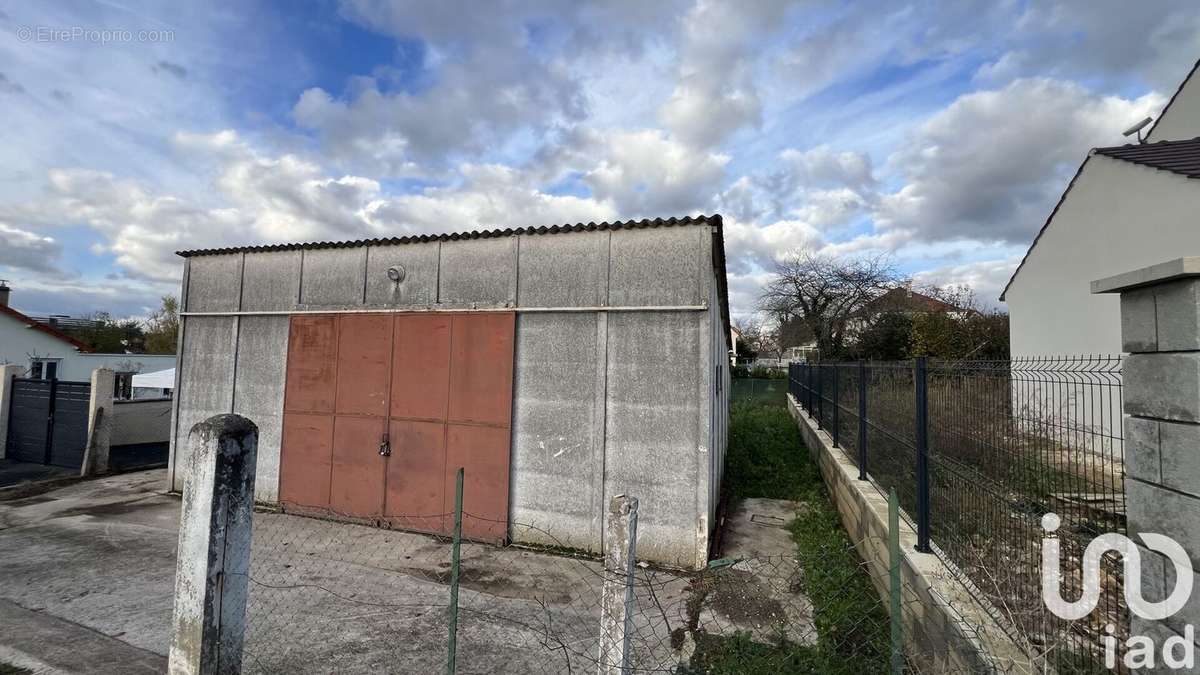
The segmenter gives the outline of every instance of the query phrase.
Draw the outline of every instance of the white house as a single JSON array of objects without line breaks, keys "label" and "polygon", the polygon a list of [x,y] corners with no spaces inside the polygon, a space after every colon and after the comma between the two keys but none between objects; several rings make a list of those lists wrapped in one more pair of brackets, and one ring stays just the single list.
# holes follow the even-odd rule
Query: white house
[{"label": "white house", "polygon": [[[1091,295],[1090,281],[1180,257],[1200,254],[1200,183],[1192,179],[1200,177],[1200,77],[1195,66],[1146,136],[1145,143],[1094,149],[1089,153],[1048,218],[1001,295],[1010,311],[1011,350],[1014,357],[1121,352],[1119,301],[1115,295]],[[1115,126],[1127,121],[1113,120]]]},{"label": "white house", "polygon": [[[0,364],[16,364],[25,367],[25,377],[74,381],[88,381],[94,368],[108,368],[123,376],[131,377],[135,373],[156,371],[175,367],[175,355],[119,354],[93,353],[89,346],[52,326],[37,321],[9,306],[10,288],[0,282]],[[125,387],[127,377],[118,377],[117,388]]]}]

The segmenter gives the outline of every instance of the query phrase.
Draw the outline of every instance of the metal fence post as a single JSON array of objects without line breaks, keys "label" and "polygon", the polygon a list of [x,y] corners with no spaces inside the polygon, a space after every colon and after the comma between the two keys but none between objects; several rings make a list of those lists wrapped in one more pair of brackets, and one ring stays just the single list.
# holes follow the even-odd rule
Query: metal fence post
[{"label": "metal fence post", "polygon": [[915,407],[916,412],[915,427],[917,495],[917,543],[916,548],[919,552],[930,553],[930,482],[928,460],[928,444],[927,375],[926,356],[914,359]]},{"label": "metal fence post", "polygon": [[834,447],[839,447],[840,423],[839,371],[839,366],[835,364],[831,368],[833,373],[832,388],[832,441]]},{"label": "metal fence post", "polygon": [[868,447],[867,418],[867,394],[866,367],[864,362],[860,360],[858,364],[858,455],[859,480],[867,480],[868,470]]},{"label": "metal fence post", "polygon": [[823,380],[823,374],[820,365],[816,369],[816,405],[817,413],[816,417],[818,430],[823,429],[824,414],[824,404],[823,395],[824,391]]},{"label": "metal fence post", "polygon": [[597,671],[602,675],[630,674],[630,641],[632,629],[636,551],[638,499],[617,494],[612,498],[608,509],[605,534],[606,548],[601,604],[601,630]]},{"label": "metal fence post", "polygon": [[456,667],[456,652],[460,562],[463,498],[464,468],[460,467],[457,472],[454,514],[454,523],[451,568],[447,665],[447,674],[454,675]]},{"label": "metal fence post", "polygon": [[168,670],[173,675],[241,672],[250,566],[258,429],[252,421],[234,414],[217,415],[195,425],[189,433],[189,463],[182,501]]},{"label": "metal fence post", "polygon": [[895,675],[901,675],[904,670],[901,594],[902,590],[901,563],[901,554],[899,540],[899,504],[896,489],[890,488],[888,498],[888,520],[889,578],[891,661],[891,672]]}]

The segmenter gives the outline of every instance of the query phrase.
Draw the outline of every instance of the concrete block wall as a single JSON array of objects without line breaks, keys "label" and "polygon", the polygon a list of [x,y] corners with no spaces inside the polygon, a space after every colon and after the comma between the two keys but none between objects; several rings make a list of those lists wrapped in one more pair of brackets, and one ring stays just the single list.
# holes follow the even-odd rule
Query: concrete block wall
[{"label": "concrete block wall", "polygon": [[[1139,533],[1159,533],[1171,537],[1187,551],[1194,569],[1200,569],[1200,258],[1181,258],[1093,282],[1091,292],[1120,294],[1122,343],[1127,355],[1123,373],[1124,385],[1127,524],[1130,536],[1140,546]],[[1200,625],[1200,592],[1193,591],[1191,599],[1179,613],[1157,622],[1133,616],[1131,634],[1151,636],[1158,640],[1184,633],[1185,625]],[[1163,555],[1140,547],[1143,571],[1141,582],[1144,598],[1153,602],[1163,600],[1175,586],[1175,568]],[[1193,589],[1200,589],[1200,581],[1193,572]]]},{"label": "concrete block wall", "polygon": [[[640,551],[649,559],[690,567],[704,564],[713,523],[724,455],[728,368],[714,369],[712,359],[727,365],[728,336],[723,327],[713,266],[713,227],[691,225],[333,248],[233,253],[189,257],[185,275],[179,378],[171,457],[173,490],[181,487],[190,426],[217,413],[237,412],[259,425],[257,500],[278,501],[279,445],[290,311],[513,309],[517,312],[510,509],[512,521],[544,529],[515,528],[513,534],[528,541],[602,551],[604,506],[615,493],[639,496],[642,506]],[[405,279],[397,285],[386,276],[392,266],[403,266]],[[720,378],[722,399],[713,399]]]}]

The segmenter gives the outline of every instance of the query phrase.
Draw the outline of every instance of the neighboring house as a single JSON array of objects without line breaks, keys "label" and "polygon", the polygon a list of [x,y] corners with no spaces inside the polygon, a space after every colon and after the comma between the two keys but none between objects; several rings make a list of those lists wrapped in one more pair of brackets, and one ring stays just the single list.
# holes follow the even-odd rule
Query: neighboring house
[{"label": "neighboring house", "polygon": [[947,314],[955,318],[962,318],[970,314],[972,310],[966,309],[929,295],[912,290],[911,282],[903,286],[890,289],[866,304],[859,316],[869,323],[873,319],[884,313],[899,313],[911,316],[919,314]]},{"label": "neighboring house", "polygon": [[8,285],[0,283],[0,363],[16,364],[25,368],[24,377],[38,379],[55,379],[71,381],[89,381],[93,370],[107,367],[117,373],[115,392],[117,398],[129,398],[132,374],[174,367],[175,355],[115,354],[94,353],[89,346],[55,327],[36,320],[10,306],[11,289]]},{"label": "neighboring house", "polygon": [[727,438],[730,330],[721,217],[704,217],[514,229],[331,243],[302,243],[182,252],[185,260],[170,488],[182,490],[189,461],[188,431],[213,415],[238,412],[259,427],[256,498],[291,511],[384,522],[398,528],[446,532],[453,522],[434,514],[453,512],[456,471],[463,466],[466,475],[464,534],[477,540],[550,544],[603,552],[605,510],[614,494],[638,497],[638,557],[670,565],[704,567],[715,527]]},{"label": "neighboring house", "polygon": [[[1041,229],[1001,296],[1009,308],[1011,351],[1014,357],[1121,352],[1119,301],[1116,295],[1091,295],[1091,281],[1184,256],[1200,255],[1200,181],[1200,144],[1200,77],[1194,67],[1148,134],[1146,143],[1095,149],[1089,153]],[[1130,121],[1112,120],[1115,129]]]},{"label": "neighboring house", "polygon": [[741,334],[737,327],[730,326],[730,349],[729,354],[731,367],[737,365],[738,348]]}]

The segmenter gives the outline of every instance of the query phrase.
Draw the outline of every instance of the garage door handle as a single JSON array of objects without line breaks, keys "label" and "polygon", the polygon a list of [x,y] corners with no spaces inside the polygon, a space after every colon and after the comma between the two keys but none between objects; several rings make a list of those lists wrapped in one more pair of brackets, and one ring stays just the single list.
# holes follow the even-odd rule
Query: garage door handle
[{"label": "garage door handle", "polygon": [[390,456],[391,452],[389,439],[387,434],[384,434],[381,439],[380,445],[378,450],[380,456]]}]

